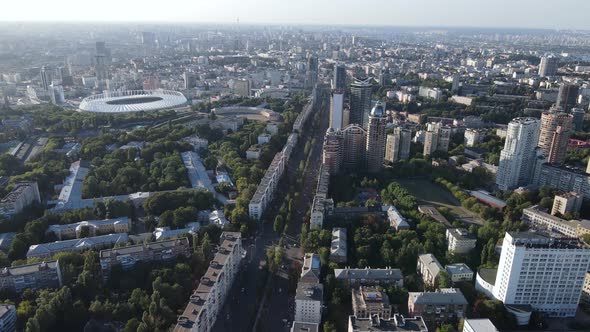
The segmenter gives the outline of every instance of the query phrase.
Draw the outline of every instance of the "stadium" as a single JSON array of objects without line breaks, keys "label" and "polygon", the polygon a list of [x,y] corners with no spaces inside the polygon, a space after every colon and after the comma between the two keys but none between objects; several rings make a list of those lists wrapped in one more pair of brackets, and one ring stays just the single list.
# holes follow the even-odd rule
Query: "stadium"
[{"label": "stadium", "polygon": [[169,109],[186,105],[187,99],[182,93],[174,91],[158,89],[159,90],[135,90],[106,92],[102,94],[94,95],[83,99],[79,107],[80,111],[99,113],[123,113],[143,111],[153,111]]}]

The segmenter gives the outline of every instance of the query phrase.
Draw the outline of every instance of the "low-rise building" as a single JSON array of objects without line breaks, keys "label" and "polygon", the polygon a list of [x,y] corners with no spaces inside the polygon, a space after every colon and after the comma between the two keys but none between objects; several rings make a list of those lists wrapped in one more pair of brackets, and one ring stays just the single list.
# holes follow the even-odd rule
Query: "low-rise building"
[{"label": "low-rise building", "polygon": [[478,319],[464,319],[464,323],[462,332],[498,332],[498,331],[491,321],[487,318],[482,318]]},{"label": "low-rise building", "polygon": [[17,320],[16,309],[14,305],[10,304],[0,304],[0,331],[7,332],[15,332],[17,327]]},{"label": "low-rise building", "polygon": [[395,332],[399,331],[401,332],[405,331],[420,332],[429,332],[422,317],[405,318],[401,315],[397,314],[389,319],[385,319],[377,315],[374,315],[368,318],[358,318],[354,316],[349,316],[348,328],[348,332]]},{"label": "low-rise building", "polygon": [[209,266],[208,270],[201,279],[198,287],[191,296],[188,304],[183,313],[179,318],[173,332],[209,332],[215,323],[220,310],[224,304],[229,291],[239,270],[240,263],[242,258],[242,246],[241,233],[237,232],[223,232],[221,235],[219,248]]},{"label": "low-rise building", "polygon": [[295,299],[295,317],[294,321],[320,324],[321,320],[323,300],[323,285],[319,283],[313,283],[299,282],[296,292]]},{"label": "low-rise building", "polygon": [[47,233],[53,233],[59,241],[60,240],[87,237],[92,237],[104,234],[121,233],[127,233],[130,229],[130,219],[126,217],[112,219],[98,220],[83,221],[76,223],[60,225],[50,225],[48,228]]},{"label": "low-rise building", "polygon": [[399,211],[393,206],[384,207],[382,208],[386,210],[389,222],[391,227],[396,229],[396,231],[402,230],[406,230],[410,229],[410,225],[407,221],[405,217],[403,217]]},{"label": "low-rise building", "polygon": [[308,323],[295,321],[292,326],[290,332],[319,332],[319,324],[315,323]]},{"label": "low-rise building", "polygon": [[259,159],[262,152],[262,149],[257,145],[252,145],[246,152],[246,159],[249,160],[257,160]]},{"label": "low-rise building", "polygon": [[19,213],[26,207],[29,206],[35,202],[41,202],[38,186],[36,182],[20,182],[15,184],[13,189],[0,201],[0,214],[4,216],[9,217]]},{"label": "low-rise building", "polygon": [[551,213],[553,215],[559,214],[564,215],[568,213],[575,213],[580,211],[582,204],[583,199],[582,195],[576,192],[568,192],[561,194],[555,195]]},{"label": "low-rise building", "polygon": [[344,228],[334,228],[332,232],[332,236],[330,257],[330,261],[338,263],[346,263],[347,259],[347,230]]},{"label": "low-rise building", "polygon": [[445,268],[452,282],[457,282],[466,281],[471,282],[474,276],[474,272],[464,263],[458,263],[454,264],[446,265]]},{"label": "low-rise building", "polygon": [[0,270],[0,290],[7,290],[19,294],[26,289],[57,288],[62,286],[62,280],[60,267],[58,261],[50,261],[11,267],[5,267]]},{"label": "low-rise building", "polygon": [[320,279],[320,271],[321,267],[320,256],[317,254],[312,253],[308,253],[304,255],[304,260],[301,275],[300,282],[313,283],[319,283]]},{"label": "low-rise building", "polygon": [[475,236],[471,235],[466,229],[458,228],[446,229],[446,236],[448,248],[448,252],[458,254],[464,254],[475,248],[477,240]]},{"label": "low-rise building", "polygon": [[112,234],[80,239],[76,239],[33,245],[30,246],[27,254],[27,258],[34,258],[32,257],[45,258],[50,257],[59,252],[81,252],[90,249],[98,249],[113,246],[118,243],[124,243],[128,242],[128,236],[125,232],[121,234]]},{"label": "low-rise building", "polygon": [[386,286],[392,285],[400,288],[403,287],[404,277],[400,269],[385,268],[383,269],[373,269],[368,267],[364,269],[353,269],[349,268],[341,269],[334,269],[335,279],[342,281],[349,287],[364,286],[373,286],[377,285]]},{"label": "low-rise building", "polygon": [[532,228],[537,230],[555,232],[567,236],[567,237],[578,238],[584,234],[590,233],[590,220],[566,220],[550,214],[543,211],[538,205],[523,209],[522,220],[524,222]]},{"label": "low-rise building", "polygon": [[468,303],[460,290],[452,288],[443,288],[433,292],[410,292],[408,300],[408,311],[410,315],[421,316],[428,323],[433,323],[440,324],[458,319],[463,318],[467,309]]},{"label": "low-rise building", "polygon": [[99,255],[102,275],[104,280],[108,279],[113,266],[120,265],[125,270],[132,268],[138,262],[163,261],[173,259],[181,255],[185,257],[190,257],[191,253],[191,247],[187,238],[179,238],[181,239],[168,240],[153,242],[149,242],[144,244],[101,250]]},{"label": "low-rise building", "polygon": [[12,241],[16,234],[15,232],[11,232],[7,233],[4,233],[0,234],[0,250],[6,252],[8,252],[11,246]]},{"label": "low-rise building", "polygon": [[360,286],[358,289],[352,289],[352,307],[354,316],[359,319],[366,319],[374,315],[377,315],[382,318],[389,319],[392,313],[392,307],[390,303],[388,295],[377,288]]},{"label": "low-rise building", "polygon": [[485,136],[485,130],[479,129],[472,129],[470,128],[465,130],[464,136],[465,146],[470,147],[472,147],[481,142]]},{"label": "low-rise building", "polygon": [[438,283],[438,278],[440,273],[443,269],[442,265],[439,262],[434,255],[430,254],[423,254],[419,255],[417,265],[417,273],[421,276],[423,281],[426,286],[436,287]]}]

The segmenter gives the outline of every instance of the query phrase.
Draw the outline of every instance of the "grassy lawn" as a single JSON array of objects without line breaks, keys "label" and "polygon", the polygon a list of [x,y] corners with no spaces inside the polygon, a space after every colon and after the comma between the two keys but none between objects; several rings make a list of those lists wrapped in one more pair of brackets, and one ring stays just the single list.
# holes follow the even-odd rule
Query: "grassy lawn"
[{"label": "grassy lawn", "polygon": [[425,179],[397,179],[396,181],[405,188],[418,199],[419,204],[432,205],[439,207],[448,207],[456,217],[467,222],[480,224],[484,223],[475,214],[462,207],[459,201],[450,193],[443,188]]}]

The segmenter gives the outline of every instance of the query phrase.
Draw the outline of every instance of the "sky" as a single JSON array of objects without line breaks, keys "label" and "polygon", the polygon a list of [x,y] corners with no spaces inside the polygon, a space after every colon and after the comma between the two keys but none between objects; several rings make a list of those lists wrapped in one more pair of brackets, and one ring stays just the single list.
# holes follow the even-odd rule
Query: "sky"
[{"label": "sky", "polygon": [[587,17],[590,10],[590,0],[370,0],[92,0],[0,0],[0,21],[96,21],[189,22],[198,23],[213,22],[232,23],[238,18],[244,23],[265,24],[360,25],[399,26],[474,27],[535,28],[566,29],[590,29],[590,21]]}]

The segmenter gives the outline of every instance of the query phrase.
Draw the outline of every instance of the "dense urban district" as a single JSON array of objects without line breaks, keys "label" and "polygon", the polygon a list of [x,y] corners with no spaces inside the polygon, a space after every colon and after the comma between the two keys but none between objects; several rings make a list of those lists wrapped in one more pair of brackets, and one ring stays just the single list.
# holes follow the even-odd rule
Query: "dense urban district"
[{"label": "dense urban district", "polygon": [[228,25],[55,25],[6,23],[0,25],[0,303],[0,331],[173,332],[264,331],[314,332],[415,331],[423,332],[568,331],[590,329],[590,82],[590,35],[586,32],[537,30],[349,28]]}]

